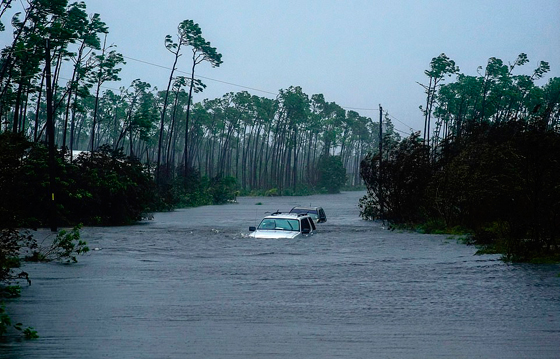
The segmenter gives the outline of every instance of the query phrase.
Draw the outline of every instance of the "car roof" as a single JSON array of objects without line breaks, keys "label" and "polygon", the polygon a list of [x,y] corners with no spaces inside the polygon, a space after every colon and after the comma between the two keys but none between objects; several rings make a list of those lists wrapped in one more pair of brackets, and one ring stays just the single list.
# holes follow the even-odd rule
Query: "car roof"
[{"label": "car roof", "polygon": [[308,211],[315,211],[317,212],[321,210],[323,208],[321,207],[308,207],[300,206],[296,206],[292,208],[291,211],[295,210]]},{"label": "car roof", "polygon": [[278,218],[283,219],[302,219],[300,218],[310,217],[306,214],[290,213],[280,213],[276,212],[276,213],[271,214],[264,217],[264,219]]}]

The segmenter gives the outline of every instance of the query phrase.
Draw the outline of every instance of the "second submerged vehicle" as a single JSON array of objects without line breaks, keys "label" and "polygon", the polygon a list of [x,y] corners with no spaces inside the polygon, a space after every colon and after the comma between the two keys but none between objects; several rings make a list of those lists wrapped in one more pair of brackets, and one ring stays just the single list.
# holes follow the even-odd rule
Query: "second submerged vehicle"
[{"label": "second submerged vehicle", "polygon": [[290,213],[307,214],[316,222],[314,223],[322,223],[327,222],[327,219],[326,214],[323,208],[321,207],[308,207],[296,206],[296,207],[291,208]]}]

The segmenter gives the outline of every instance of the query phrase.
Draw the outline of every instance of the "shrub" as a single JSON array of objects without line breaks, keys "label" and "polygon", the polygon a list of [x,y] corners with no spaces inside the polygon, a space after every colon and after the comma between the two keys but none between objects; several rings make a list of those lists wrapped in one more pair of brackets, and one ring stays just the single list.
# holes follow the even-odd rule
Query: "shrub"
[{"label": "shrub", "polygon": [[334,156],[324,155],[319,159],[317,167],[319,177],[317,186],[327,193],[339,193],[341,188],[345,185],[347,178],[346,172],[340,156]]}]

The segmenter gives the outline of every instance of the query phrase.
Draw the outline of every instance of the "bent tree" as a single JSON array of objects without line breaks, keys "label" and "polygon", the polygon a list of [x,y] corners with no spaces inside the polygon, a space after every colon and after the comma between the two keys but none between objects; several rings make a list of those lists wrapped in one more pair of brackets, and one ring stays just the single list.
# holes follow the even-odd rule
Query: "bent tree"
[{"label": "bent tree", "polygon": [[205,61],[209,62],[214,67],[218,67],[222,63],[221,54],[217,52],[217,49],[211,46],[210,42],[206,41],[202,36],[202,32],[198,24],[191,20],[185,20],[179,24],[179,30],[180,38],[184,38],[183,45],[192,47],[192,62],[191,75],[189,87],[189,94],[187,102],[184,151],[184,158],[185,178],[189,167],[188,141],[189,131],[189,122],[190,110],[192,99],[192,94],[196,84],[195,77],[195,67],[199,64]]},{"label": "bent tree", "polygon": [[419,84],[424,88],[427,95],[426,102],[426,108],[422,109],[424,113],[425,120],[424,127],[424,137],[423,139],[424,143],[429,145],[430,139],[430,130],[431,117],[439,84],[445,79],[446,76],[450,76],[459,72],[459,67],[455,65],[455,62],[447,57],[448,56],[443,53],[437,57],[433,58],[430,63],[430,68],[424,72],[429,78],[428,85]]},{"label": "bent tree", "polygon": [[[191,91],[197,92],[201,92],[205,86],[200,80],[193,80],[193,73],[189,82],[185,77],[181,76],[174,77],[174,74],[177,69],[177,65],[181,52],[182,46],[187,46],[195,41],[193,39],[201,34],[200,28],[195,28],[191,31],[184,25],[185,21],[178,25],[177,42],[173,41],[172,36],[168,34],[165,38],[165,46],[168,51],[174,55],[173,66],[172,66],[166,90],[164,94],[163,105],[161,112],[161,117],[159,133],[156,169],[157,167],[156,181],[159,185],[160,181],[160,169],[164,148],[164,140],[165,120],[172,84],[173,86],[173,91],[176,95],[181,87],[189,83]],[[174,116],[172,116],[172,122],[169,127],[168,131],[169,135],[168,142],[170,142],[175,120]],[[166,158],[169,158],[169,148],[168,151]],[[174,98],[177,100],[177,96]]]},{"label": "bent tree", "polygon": [[113,50],[107,52],[107,50],[115,45],[111,45],[108,49],[104,43],[101,54],[94,57],[98,70],[95,72],[91,73],[89,79],[95,86],[95,102],[93,114],[93,121],[91,131],[90,148],[93,152],[96,148],[95,144],[96,126],[98,126],[98,112],[100,95],[100,91],[103,84],[108,81],[120,81],[118,74],[121,70],[118,66],[125,63],[123,55]]},{"label": "bent tree", "polygon": [[188,35],[185,33],[180,31],[180,27],[177,36],[179,41],[174,42],[171,35],[167,35],[165,38],[165,46],[168,51],[174,55],[174,59],[164,97],[162,110],[161,111],[161,119],[160,123],[159,136],[157,158],[157,163],[156,168],[158,169],[156,177],[156,182],[160,183],[160,173],[159,169],[161,164],[162,151],[163,143],[163,137],[165,120],[165,116],[167,108],[170,90],[174,77],[174,73],[177,69],[176,67],[178,60],[181,55],[180,51],[183,44],[186,39],[182,36]]}]

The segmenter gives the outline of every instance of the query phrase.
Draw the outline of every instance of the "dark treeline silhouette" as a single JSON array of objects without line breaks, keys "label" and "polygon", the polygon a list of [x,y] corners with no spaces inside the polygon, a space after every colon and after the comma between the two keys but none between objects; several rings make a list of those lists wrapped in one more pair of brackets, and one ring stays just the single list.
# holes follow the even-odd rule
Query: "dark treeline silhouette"
[{"label": "dark treeline silhouette", "polygon": [[[416,133],[402,141],[380,160],[379,154],[372,153],[362,162],[361,171],[368,188],[368,195],[361,200],[362,216],[366,218],[383,218],[395,224],[414,226],[422,225],[425,230],[456,230],[472,233],[474,242],[489,246],[513,260],[527,260],[543,256],[560,256],[560,78],[553,78],[540,87],[537,83],[549,69],[548,63],[541,61],[531,75],[515,75],[513,70],[529,61],[523,53],[512,64],[506,65],[500,59],[490,58],[486,68],[479,68],[479,76],[468,76],[460,73],[454,62],[443,54],[433,60],[426,74],[429,78],[429,85],[425,86],[427,99],[424,111],[426,122],[424,134]],[[444,78],[456,74],[456,81],[444,84]]]}]

